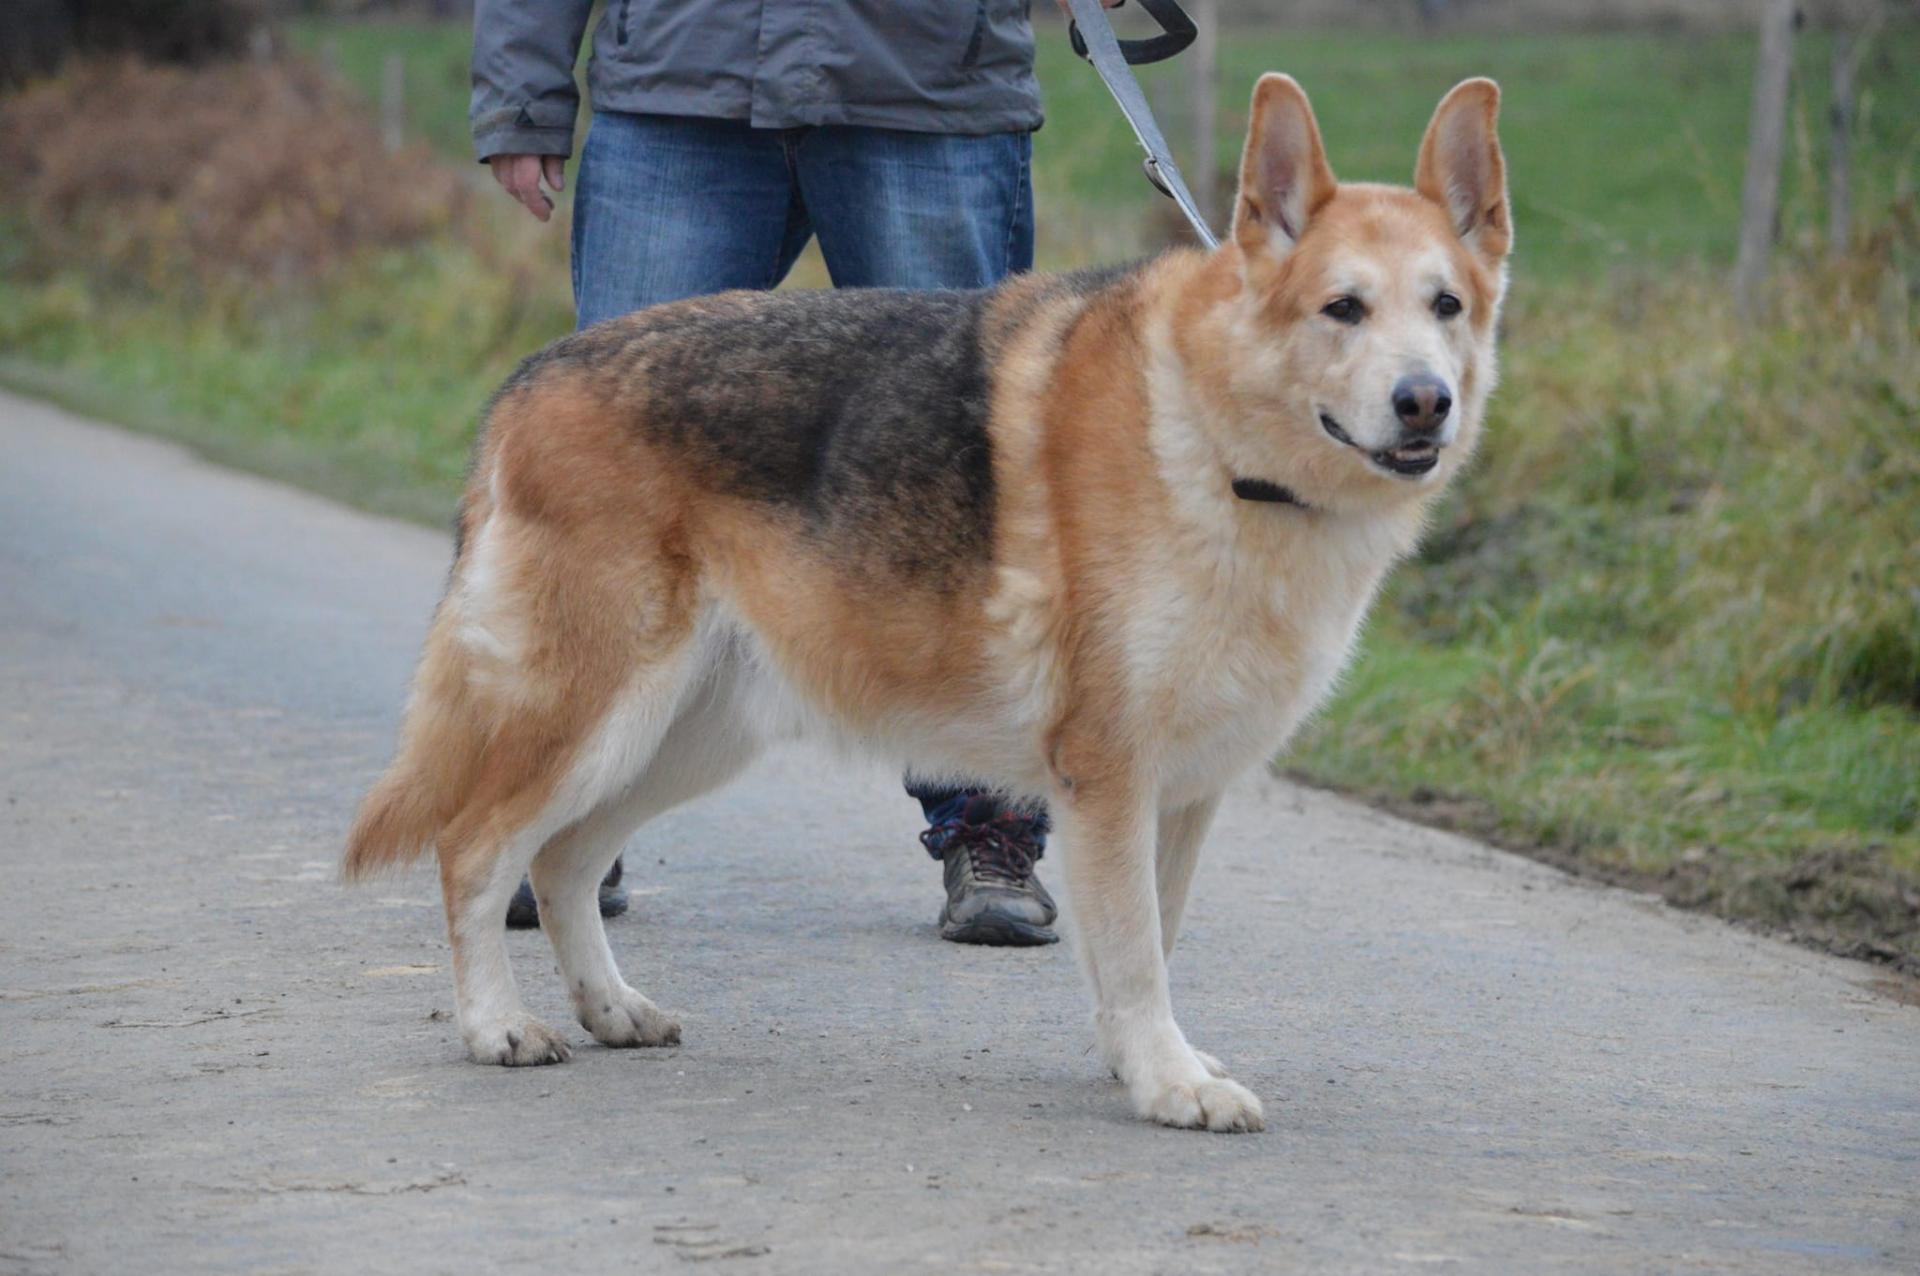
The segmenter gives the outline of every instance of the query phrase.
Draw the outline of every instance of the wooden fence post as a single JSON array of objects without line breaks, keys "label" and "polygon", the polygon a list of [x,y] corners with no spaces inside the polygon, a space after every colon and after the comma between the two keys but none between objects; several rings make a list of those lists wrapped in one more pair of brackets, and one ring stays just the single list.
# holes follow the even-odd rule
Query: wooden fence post
[{"label": "wooden fence post", "polygon": [[1857,117],[1858,77],[1862,64],[1888,13],[1883,0],[1861,0],[1841,9],[1832,57],[1829,120],[1830,128],[1828,178],[1828,239],[1830,252],[1838,258],[1850,247],[1852,224],[1852,149]]},{"label": "wooden fence post", "polygon": [[1203,219],[1219,232],[1217,143],[1219,78],[1218,69],[1218,51],[1220,7],[1216,0],[1193,0],[1191,7],[1198,34],[1190,52],[1190,121],[1191,125],[1190,158],[1192,180],[1190,186]]},{"label": "wooden fence post", "polygon": [[1829,116],[1828,195],[1828,241],[1830,253],[1836,258],[1844,255],[1849,245],[1852,219],[1851,190],[1851,148],[1855,106],[1855,79],[1859,61],[1856,50],[1860,46],[1855,30],[1843,26],[1835,35],[1832,53]]},{"label": "wooden fence post", "polygon": [[1738,256],[1734,280],[1736,305],[1741,317],[1751,319],[1756,309],[1760,287],[1765,277],[1775,229],[1796,14],[1796,0],[1764,0],[1752,104]]},{"label": "wooden fence post", "polygon": [[405,67],[403,55],[397,51],[391,51],[386,54],[383,66],[381,101],[381,124],[385,149],[390,153],[399,151],[404,144],[405,104]]}]

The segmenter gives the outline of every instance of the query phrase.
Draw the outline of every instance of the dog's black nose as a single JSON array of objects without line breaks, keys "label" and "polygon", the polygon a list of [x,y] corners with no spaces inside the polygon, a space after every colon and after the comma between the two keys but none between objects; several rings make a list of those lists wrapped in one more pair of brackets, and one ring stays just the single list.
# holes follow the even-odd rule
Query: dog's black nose
[{"label": "dog's black nose", "polygon": [[1445,420],[1452,405],[1451,393],[1445,382],[1430,372],[1406,375],[1393,386],[1392,399],[1396,413],[1408,429],[1423,432],[1437,430]]}]

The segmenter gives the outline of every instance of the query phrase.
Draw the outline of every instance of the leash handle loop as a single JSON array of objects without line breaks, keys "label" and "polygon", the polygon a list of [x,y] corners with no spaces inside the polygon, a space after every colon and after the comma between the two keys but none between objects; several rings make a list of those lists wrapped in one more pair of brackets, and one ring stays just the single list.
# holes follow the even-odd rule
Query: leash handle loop
[{"label": "leash handle loop", "polygon": [[[1177,0],[1141,0],[1142,4],[1168,31],[1154,40],[1125,42],[1118,40],[1101,0],[1067,0],[1075,19],[1072,31],[1074,45],[1105,84],[1145,152],[1144,167],[1146,177],[1155,188],[1175,201],[1201,245],[1210,250],[1218,246],[1218,239],[1201,214],[1181,174],[1129,63],[1157,60],[1184,48],[1198,33],[1191,20],[1178,6]],[[1082,26],[1091,36],[1083,39]]]},{"label": "leash handle loop", "polygon": [[[1197,28],[1190,17],[1175,0],[1139,0],[1140,5],[1162,27],[1162,34],[1144,39],[1120,39],[1118,43],[1125,62],[1130,65],[1150,64],[1171,58],[1186,49],[1197,38]],[[1091,60],[1090,52],[1076,21],[1070,21],[1069,34],[1074,52],[1083,59]]]}]

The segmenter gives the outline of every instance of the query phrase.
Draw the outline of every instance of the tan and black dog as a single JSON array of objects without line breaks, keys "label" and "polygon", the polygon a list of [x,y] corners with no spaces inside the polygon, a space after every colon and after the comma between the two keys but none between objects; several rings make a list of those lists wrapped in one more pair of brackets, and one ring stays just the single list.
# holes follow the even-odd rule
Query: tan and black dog
[{"label": "tan and black dog", "polygon": [[1201,842],[1227,780],[1272,754],[1333,685],[1383,575],[1415,545],[1426,509],[1474,447],[1490,387],[1511,230],[1493,82],[1468,80],[1444,98],[1419,149],[1414,188],[1335,184],[1306,95],[1290,77],[1266,75],[1255,89],[1231,238],[1215,252],[1175,251],[1132,269],[1016,278],[990,291],[737,293],[650,309],[567,337],[525,362],[491,402],[462,510],[456,562],[425,647],[396,760],[364,804],[345,855],[349,877],[438,851],[462,1029],[473,1059],[506,1065],[560,1062],[569,1048],[521,1004],[501,932],[507,901],[526,871],[583,1026],[611,1047],[677,1042],[680,1027],[621,977],[597,914],[595,884],[638,825],[736,775],[767,742],[823,730],[931,776],[968,777],[1050,804],[1060,835],[1068,919],[1095,998],[1098,1045],[1144,1117],[1179,1127],[1261,1129],[1260,1101],[1184,1038],[1171,1008],[1166,970]]}]

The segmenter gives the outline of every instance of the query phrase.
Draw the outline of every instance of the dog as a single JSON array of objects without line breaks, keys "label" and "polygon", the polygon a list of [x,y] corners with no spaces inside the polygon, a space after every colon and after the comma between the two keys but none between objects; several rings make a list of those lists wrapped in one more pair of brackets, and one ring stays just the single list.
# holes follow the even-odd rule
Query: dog
[{"label": "dog", "polygon": [[1466,80],[1441,101],[1420,145],[1413,188],[1335,182],[1307,96],[1291,77],[1269,73],[1255,86],[1230,238],[1214,251],[1174,250],[1133,268],[1016,277],[988,291],[732,293],[657,307],[579,331],[526,360],[489,403],[459,516],[454,563],[419,665],[395,760],[362,805],[344,856],[349,879],[437,852],[463,1036],[474,1061],[515,1066],[565,1061],[570,1047],[522,1006],[504,944],[502,914],[526,872],[581,1025],[608,1047],[675,1044],[681,1028],[618,971],[597,912],[595,885],[639,825],[737,775],[768,742],[822,731],[930,776],[965,777],[1049,805],[1060,836],[1069,928],[1093,994],[1098,1048],[1141,1116],[1174,1127],[1247,1132],[1264,1127],[1261,1101],[1185,1038],[1171,1010],[1167,970],[1201,843],[1229,778],[1272,755],[1333,687],[1384,574],[1416,545],[1426,510],[1474,449],[1495,377],[1495,335],[1512,235],[1493,81]]}]

